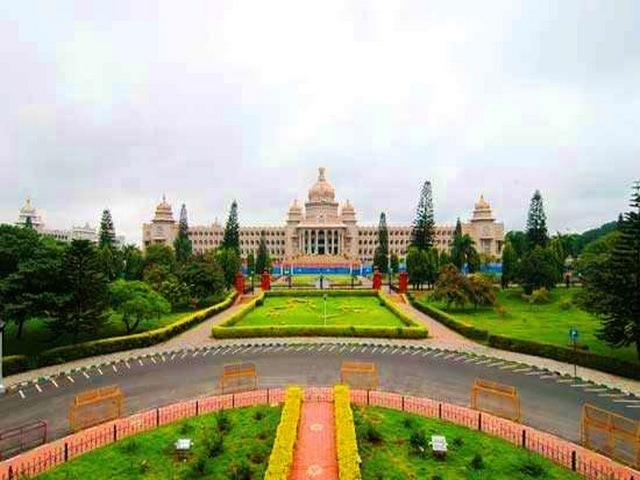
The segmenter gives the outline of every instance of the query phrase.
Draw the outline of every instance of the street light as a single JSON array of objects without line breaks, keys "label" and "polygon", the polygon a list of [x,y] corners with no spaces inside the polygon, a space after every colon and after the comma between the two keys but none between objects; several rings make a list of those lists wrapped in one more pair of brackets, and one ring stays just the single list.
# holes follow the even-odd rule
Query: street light
[{"label": "street light", "polygon": [[6,324],[3,320],[0,319],[0,395],[4,394],[5,392],[5,388],[3,384],[2,367],[3,362],[2,359],[3,359],[2,352],[3,334]]}]

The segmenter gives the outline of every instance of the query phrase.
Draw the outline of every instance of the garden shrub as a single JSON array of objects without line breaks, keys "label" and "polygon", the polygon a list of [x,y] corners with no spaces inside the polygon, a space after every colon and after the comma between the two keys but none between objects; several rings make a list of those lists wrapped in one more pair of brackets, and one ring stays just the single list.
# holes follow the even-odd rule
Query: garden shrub
[{"label": "garden shrub", "polygon": [[573,308],[573,304],[572,300],[565,298],[559,302],[558,306],[561,310],[565,311],[569,310]]},{"label": "garden shrub", "polygon": [[280,422],[277,428],[276,436],[265,475],[263,480],[280,480],[288,477],[293,461],[294,448],[297,437],[303,395],[302,390],[298,387],[288,387],[285,394],[284,405],[282,410]]},{"label": "garden shrub", "polygon": [[381,433],[377,427],[371,422],[367,422],[363,428],[364,433],[363,435],[366,441],[373,444],[377,444],[383,442],[383,437]]},{"label": "garden shrub", "polygon": [[425,455],[427,451],[428,443],[427,436],[423,430],[416,430],[411,433],[409,440],[409,445],[413,453],[417,454],[421,456]]},{"label": "garden shrub", "polygon": [[336,385],[334,388],[334,400],[336,436],[336,444],[339,475],[339,480],[361,480],[361,476],[359,464],[360,457],[359,456],[352,409],[351,410],[349,388],[347,385]]},{"label": "garden shrub", "polygon": [[529,303],[534,305],[538,305],[547,304],[551,302],[551,296],[549,292],[545,287],[541,287],[541,288],[534,290],[529,297]]},{"label": "garden shrub", "polygon": [[482,470],[484,467],[484,461],[482,456],[480,453],[476,453],[472,459],[470,463],[470,467],[474,470]]},{"label": "garden shrub", "polygon": [[224,410],[220,410],[216,416],[216,424],[218,431],[223,434],[227,432],[231,429],[231,422],[228,413]]},{"label": "garden shrub", "polygon": [[13,355],[11,356],[5,356],[1,358],[2,364],[2,370],[4,375],[10,375],[18,373],[25,371],[29,369],[29,360],[27,356],[21,355]]},{"label": "garden shrub", "polygon": [[521,462],[519,469],[521,473],[529,477],[535,478],[539,478],[545,476],[546,471],[544,465],[540,461],[540,460],[530,455]]}]

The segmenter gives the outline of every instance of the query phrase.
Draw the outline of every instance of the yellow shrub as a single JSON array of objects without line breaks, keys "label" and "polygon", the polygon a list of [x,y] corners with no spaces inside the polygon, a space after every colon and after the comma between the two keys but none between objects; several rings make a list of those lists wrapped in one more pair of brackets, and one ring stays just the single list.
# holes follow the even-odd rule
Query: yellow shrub
[{"label": "yellow shrub", "polygon": [[360,462],[352,410],[350,404],[349,387],[346,385],[336,385],[334,388],[334,397],[336,440],[339,475],[339,480],[361,480],[361,475],[359,466]]},{"label": "yellow shrub", "polygon": [[298,387],[288,387],[285,396],[284,404],[279,425],[278,425],[275,439],[264,480],[287,480],[293,461],[294,450],[297,434],[303,396],[302,390]]}]

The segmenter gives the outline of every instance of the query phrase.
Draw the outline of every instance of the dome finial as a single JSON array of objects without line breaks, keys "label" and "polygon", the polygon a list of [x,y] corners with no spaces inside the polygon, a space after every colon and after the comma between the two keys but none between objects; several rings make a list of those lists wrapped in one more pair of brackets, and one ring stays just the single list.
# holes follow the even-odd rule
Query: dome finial
[{"label": "dome finial", "polygon": [[324,167],[319,167],[319,170],[318,181],[325,181],[325,174],[326,168]]}]

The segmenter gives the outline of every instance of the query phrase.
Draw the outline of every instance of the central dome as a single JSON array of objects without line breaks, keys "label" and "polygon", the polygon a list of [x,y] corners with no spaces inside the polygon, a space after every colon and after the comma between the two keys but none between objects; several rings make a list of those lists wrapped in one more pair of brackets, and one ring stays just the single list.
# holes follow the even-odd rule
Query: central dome
[{"label": "central dome", "polygon": [[308,197],[310,202],[320,202],[325,201],[334,202],[335,198],[335,191],[332,185],[326,180],[325,175],[325,168],[320,166],[319,170],[318,179],[315,185],[309,190]]}]

